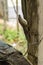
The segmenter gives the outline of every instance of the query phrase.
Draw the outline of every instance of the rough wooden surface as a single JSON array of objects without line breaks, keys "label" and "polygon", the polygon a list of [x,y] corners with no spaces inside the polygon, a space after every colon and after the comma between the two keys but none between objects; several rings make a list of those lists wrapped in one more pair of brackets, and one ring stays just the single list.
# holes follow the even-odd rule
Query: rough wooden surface
[{"label": "rough wooden surface", "polygon": [[[24,22],[23,20],[20,20],[21,19],[21,17],[19,17],[19,22],[20,22],[20,24],[22,25],[28,43],[28,50],[27,51],[28,51],[28,58],[33,63],[33,65],[37,65],[38,64],[38,58],[36,59],[35,57],[38,57],[38,45],[39,43],[38,43],[38,22],[40,21],[38,20],[38,3],[37,0],[22,0],[21,2],[22,2],[22,11],[23,11],[24,19],[26,19],[27,20],[27,24],[22,23]],[[33,57],[34,56],[34,57]]]}]

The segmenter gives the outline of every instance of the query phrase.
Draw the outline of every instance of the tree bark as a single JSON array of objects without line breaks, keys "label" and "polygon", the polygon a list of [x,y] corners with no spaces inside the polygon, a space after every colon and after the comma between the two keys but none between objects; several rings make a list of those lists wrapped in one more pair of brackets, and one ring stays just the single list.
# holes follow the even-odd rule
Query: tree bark
[{"label": "tree bark", "polygon": [[24,0],[20,1],[22,2],[22,9],[24,17],[25,20],[26,18],[26,21],[24,20],[19,16],[19,18],[18,18],[21,25],[22,25],[26,38],[28,42],[28,45],[27,43],[28,46],[28,50],[27,48],[28,54],[28,59],[34,64],[32,65],[37,65],[38,61],[38,43],[39,45],[38,36],[38,20],[39,22],[38,15],[38,4],[37,0]]}]

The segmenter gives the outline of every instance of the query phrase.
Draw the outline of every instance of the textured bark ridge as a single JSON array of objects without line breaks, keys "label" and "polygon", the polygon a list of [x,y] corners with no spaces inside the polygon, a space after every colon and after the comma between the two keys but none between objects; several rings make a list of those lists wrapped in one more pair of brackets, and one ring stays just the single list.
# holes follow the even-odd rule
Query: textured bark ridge
[{"label": "textured bark ridge", "polygon": [[8,45],[5,43],[1,41],[0,42],[0,65],[31,65],[24,57],[21,52],[18,51],[12,47],[13,46]]},{"label": "textured bark ridge", "polygon": [[[32,65],[37,65],[38,61],[38,43],[39,45],[38,38],[38,4],[37,0],[24,0],[20,1],[22,2],[22,9],[24,17],[25,20],[23,20],[20,16],[19,14],[19,18],[18,18],[21,25],[22,25],[26,38],[28,42],[28,51],[27,49],[28,53],[28,59],[34,64]],[[26,20],[28,21],[25,21]]]}]

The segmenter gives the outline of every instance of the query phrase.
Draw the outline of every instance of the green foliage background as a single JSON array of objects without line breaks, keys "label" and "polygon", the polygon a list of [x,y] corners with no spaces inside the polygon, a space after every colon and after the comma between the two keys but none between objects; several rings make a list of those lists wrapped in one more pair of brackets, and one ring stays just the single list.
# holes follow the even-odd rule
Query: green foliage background
[{"label": "green foliage background", "polygon": [[23,32],[23,29],[21,27],[19,30],[19,35],[16,33],[18,33],[17,30],[13,30],[13,29],[6,28],[6,29],[3,33],[3,27],[4,26],[0,25],[0,35],[4,36],[3,37],[3,40],[9,44],[12,45],[14,43],[18,44],[17,45],[15,48],[20,51],[24,54],[26,52],[27,48],[27,42],[25,36]]}]

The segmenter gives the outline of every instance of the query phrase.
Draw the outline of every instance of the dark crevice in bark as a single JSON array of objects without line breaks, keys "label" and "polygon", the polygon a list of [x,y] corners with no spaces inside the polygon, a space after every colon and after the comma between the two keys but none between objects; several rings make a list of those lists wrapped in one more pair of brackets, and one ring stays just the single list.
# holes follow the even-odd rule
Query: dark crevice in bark
[{"label": "dark crevice in bark", "polygon": [[8,62],[4,61],[0,61],[0,65],[10,65]]}]

